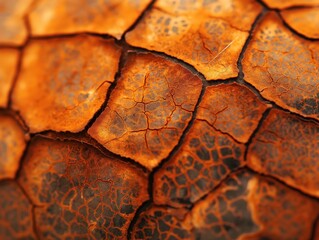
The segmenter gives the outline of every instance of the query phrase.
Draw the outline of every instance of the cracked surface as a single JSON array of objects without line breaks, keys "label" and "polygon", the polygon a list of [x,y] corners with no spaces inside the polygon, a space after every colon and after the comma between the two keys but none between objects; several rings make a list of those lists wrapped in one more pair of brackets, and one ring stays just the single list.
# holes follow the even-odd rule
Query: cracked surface
[{"label": "cracked surface", "polygon": [[86,239],[253,240],[319,240],[319,87],[319,47],[317,39],[317,15],[319,0],[155,0],[32,0],[0,1],[0,240],[56,239],[77,240]]},{"label": "cracked surface", "polygon": [[314,8],[294,9],[292,9],[286,10],[281,12],[281,14],[285,22],[296,31],[301,34],[305,36],[310,38],[314,38],[318,39],[319,37],[319,27],[318,29],[319,21],[319,7]]},{"label": "cracked surface", "polygon": [[109,100],[106,108],[87,132],[109,150],[122,156],[133,159],[149,169],[153,168],[159,164],[161,160],[168,156],[170,152],[177,143],[192,116],[192,112],[198,100],[202,84],[198,76],[195,75],[180,65],[162,57],[151,54],[137,54],[131,53],[128,57],[120,78]]},{"label": "cracked surface", "polygon": [[289,185],[315,196],[319,197],[319,188],[318,190],[319,180],[318,174],[319,168],[319,124],[304,121],[293,115],[277,110],[272,109],[254,138],[249,148],[247,157],[248,165],[257,171],[268,175],[272,175],[282,180]]},{"label": "cracked surface", "polygon": [[[167,53],[192,65],[199,71],[209,80],[224,79],[238,76],[237,61],[240,53],[248,36],[248,31],[261,10],[261,6],[254,1],[248,0],[189,1],[186,3],[180,0],[176,1],[171,1],[159,0],[134,29],[126,35],[126,40],[132,45]],[[243,11],[248,12],[244,16],[240,13]]]},{"label": "cracked surface", "polygon": [[0,107],[6,107],[8,103],[9,97],[9,93],[13,83],[15,74],[16,74],[16,68],[18,64],[19,55],[19,51],[17,49],[5,48],[0,48],[0,101]]},{"label": "cracked surface", "polygon": [[100,0],[81,0],[77,1],[67,0],[37,0],[35,6],[29,15],[29,17],[31,28],[31,34],[36,36],[77,33],[90,32],[101,34],[108,34],[118,39],[120,39],[122,35],[135,21],[147,6],[150,2],[150,0],[110,0],[106,1]]},{"label": "cracked surface", "polygon": [[111,239],[123,239],[130,223],[138,206],[148,199],[146,174],[130,164],[106,157],[93,147],[73,141],[64,141],[54,140],[38,137],[32,140],[25,158],[21,174],[18,180],[30,197],[33,203],[37,206],[35,210],[36,228],[41,239],[66,239],[70,238]]},{"label": "cracked surface", "polygon": [[205,94],[198,108],[197,118],[206,121],[215,128],[230,135],[238,141],[244,143],[248,141],[251,135],[257,126],[261,118],[263,113],[269,106],[259,100],[258,97],[245,86],[241,86],[235,83],[235,84],[220,85],[207,87]]},{"label": "cracked surface", "polygon": [[0,112],[0,180],[8,178],[14,179],[20,164],[20,160],[26,146],[26,142],[27,138],[24,131],[17,121],[10,115],[4,112]]},{"label": "cracked surface", "polygon": [[0,238],[4,240],[21,239],[35,239],[35,235],[33,231],[32,206],[31,204],[18,186],[16,182],[6,180],[0,182],[0,204],[1,208],[0,221]]},{"label": "cracked surface", "polygon": [[[229,240],[238,239],[310,239],[312,228],[312,224],[317,216],[319,209],[318,201],[312,200],[278,182],[247,171],[241,171],[234,174],[221,184],[219,188],[211,193],[204,199],[197,202],[192,210],[187,213],[183,209],[173,210],[166,208],[153,206],[141,213],[132,231],[133,239],[152,239],[150,235],[161,236],[157,239],[214,239],[218,240],[225,239]],[[298,216],[295,215],[298,208]]]},{"label": "cracked surface", "polygon": [[170,205],[176,207],[193,204],[215,187],[229,175],[229,173],[237,169],[244,164],[244,156],[245,146],[237,143],[230,137],[217,131],[206,122],[202,121],[196,120],[192,128],[186,137],[181,148],[173,158],[162,166],[154,175],[153,192],[154,203],[161,205]]},{"label": "cracked surface", "polygon": [[319,5],[319,0],[261,0],[265,3],[270,7],[273,8],[282,9],[291,7],[306,6],[315,6]]},{"label": "cracked surface", "polygon": [[[82,130],[100,107],[105,100],[106,94],[109,87],[114,80],[115,75],[118,69],[118,65],[120,54],[120,48],[114,44],[114,40],[105,40],[95,37],[84,35],[46,40],[33,40],[26,47],[22,61],[22,68],[13,92],[13,108],[19,111],[30,128],[30,132],[38,132],[46,130],[65,131],[77,132]],[[43,56],[46,56],[46,61],[43,61]]]},{"label": "cracked surface", "polygon": [[16,1],[8,0],[0,0],[0,27],[1,31],[0,38],[0,45],[4,45],[17,46],[22,45],[26,41],[28,33],[24,18],[30,5],[32,2],[32,0],[14,0]]},{"label": "cracked surface", "polygon": [[258,26],[248,47],[245,53],[243,61],[243,70],[245,74],[245,80],[257,88],[263,97],[275,102],[282,107],[307,117],[319,119],[319,72],[317,71],[319,66],[319,43],[305,40],[290,32],[275,13],[269,13]]}]

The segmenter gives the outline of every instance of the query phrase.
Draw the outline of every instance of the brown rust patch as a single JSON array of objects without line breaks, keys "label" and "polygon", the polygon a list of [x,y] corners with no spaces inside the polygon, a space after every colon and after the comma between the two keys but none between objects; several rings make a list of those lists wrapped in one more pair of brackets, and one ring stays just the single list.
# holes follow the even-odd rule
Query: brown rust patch
[{"label": "brown rust patch", "polygon": [[279,17],[274,13],[269,13],[258,26],[248,47],[245,53],[243,61],[243,70],[245,75],[244,79],[255,87],[260,91],[261,95],[282,107],[307,117],[311,117],[319,119],[319,81],[318,83],[319,74],[318,70],[319,66],[319,43],[303,39],[290,32],[283,24]]},{"label": "brown rust patch", "polygon": [[101,34],[108,34],[120,39],[123,33],[136,21],[139,16],[151,1],[149,0],[111,0],[107,1],[99,0],[91,0],[87,1],[81,0],[77,1],[63,0],[38,0],[34,8],[29,15],[29,18],[31,26],[31,32],[33,36],[65,34],[89,32]]},{"label": "brown rust patch", "polygon": [[217,131],[205,122],[196,120],[190,131],[187,135],[181,148],[171,160],[163,165],[162,168],[157,171],[154,176],[153,190],[154,194],[154,203],[161,205],[170,205],[176,207],[191,205],[204,196],[226,178],[232,172],[244,165],[244,157],[245,145],[237,143],[230,137]]},{"label": "brown rust patch", "polygon": [[[225,79],[238,76],[237,61],[240,53],[248,36],[248,32],[256,17],[261,12],[261,6],[254,1],[250,0],[238,1],[240,0],[196,1],[169,1],[161,0],[156,2],[153,7],[136,27],[125,36],[128,43],[137,46],[166,53],[182,60],[192,65],[209,80]],[[245,14],[243,18],[243,11]]]},{"label": "brown rust patch", "polygon": [[29,43],[25,50],[20,74],[13,92],[13,108],[19,111],[29,127],[31,132],[37,132],[46,130],[65,131],[77,132],[82,130],[105,100],[107,91],[113,81],[118,68],[118,64],[120,55],[120,48],[115,45],[113,40],[104,40],[100,38],[84,35],[74,37],[42,40],[34,40]]},{"label": "brown rust patch", "polygon": [[317,197],[319,196],[319,179],[318,175],[319,167],[319,125],[312,122],[304,121],[293,115],[277,110],[272,110],[253,139],[252,143],[249,147],[247,159],[248,165],[257,171],[268,175],[272,175],[292,186]]},{"label": "brown rust patch", "polygon": [[0,51],[0,107],[4,107],[3,108],[7,107],[8,102],[9,98],[10,89],[11,89],[13,84],[15,73],[16,75],[16,69],[18,64],[19,54],[19,50],[15,49],[7,48],[1,48]]},{"label": "brown rust patch", "polygon": [[139,54],[131,53],[128,57],[120,78],[109,100],[106,108],[89,130],[89,134],[108,149],[113,152],[125,157],[131,158],[150,169],[158,165],[160,161],[166,157],[177,143],[192,116],[192,113],[198,100],[202,84],[200,78],[178,64],[161,57],[150,54]]},{"label": "brown rust patch", "polygon": [[27,137],[24,131],[17,121],[10,115],[2,112],[0,112],[0,179],[10,178],[14,178],[19,167],[20,160],[26,146],[26,141]]},{"label": "brown rust patch", "polygon": [[197,119],[201,119],[206,121],[215,128],[230,135],[240,142],[244,143],[248,141],[251,135],[257,126],[261,118],[263,113],[269,106],[259,100],[257,96],[246,87],[235,84],[212,86],[207,88],[207,89],[198,110]]},{"label": "brown rust patch", "polygon": [[0,237],[2,240],[23,239],[35,239],[35,235],[33,231],[33,227],[32,208],[31,204],[16,183],[12,181],[0,181],[0,206],[1,210],[0,219]]},{"label": "brown rust patch", "polygon": [[74,141],[63,141],[47,139],[41,137],[37,137],[32,140],[23,164],[22,170],[18,181],[29,195],[33,202],[38,206],[35,210],[36,227],[41,239],[47,239],[51,238],[62,239],[69,237],[100,239],[119,239],[125,236],[129,225],[138,207],[148,199],[147,186],[147,177],[144,172],[128,163],[106,157],[96,149],[88,145]]}]

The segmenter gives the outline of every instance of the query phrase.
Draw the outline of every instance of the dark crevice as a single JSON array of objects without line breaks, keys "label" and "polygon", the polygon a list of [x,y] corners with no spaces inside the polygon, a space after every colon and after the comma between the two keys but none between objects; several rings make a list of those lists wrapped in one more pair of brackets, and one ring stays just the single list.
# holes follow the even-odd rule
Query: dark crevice
[{"label": "dark crevice", "polygon": [[211,80],[207,81],[207,86],[214,86],[224,84],[228,85],[226,84],[229,84],[236,83],[237,77],[233,78],[232,78],[221,80]]},{"label": "dark crevice", "polygon": [[247,165],[247,169],[248,169],[254,173],[258,175],[275,181],[280,183],[288,188],[297,192],[303,196],[304,196],[311,199],[316,201],[319,205],[319,199],[317,197],[305,192],[304,191],[297,188],[288,184],[284,181],[275,176],[274,176],[270,174],[266,174],[258,171],[254,169]]},{"label": "dark crevice", "polygon": [[177,144],[172,150],[169,154],[167,158],[163,159],[159,164],[159,165],[154,168],[149,177],[149,184],[148,189],[150,197],[150,198],[153,202],[153,192],[154,176],[157,171],[162,168],[165,163],[169,162],[178,151],[179,151],[183,144],[185,139],[193,125],[196,119],[198,108],[199,105],[205,93],[206,88],[207,87],[203,86],[198,100],[195,106],[192,117],[187,126],[183,132]]},{"label": "dark crevice", "polygon": [[138,219],[141,214],[142,213],[146,211],[152,204],[153,203],[149,200],[148,200],[141,204],[141,205],[137,210],[135,213],[134,217],[133,217],[132,221],[131,221],[127,231],[127,239],[129,240],[133,239],[132,236],[132,232],[134,227],[137,222]]},{"label": "dark crevice", "polygon": [[150,2],[142,12],[132,25],[123,33],[120,41],[123,42],[125,42],[125,37],[126,33],[127,33],[135,28],[144,17],[146,14],[146,13],[150,11],[154,4],[155,4],[156,0],[151,0]]},{"label": "dark crevice", "polygon": [[110,86],[107,91],[104,103],[103,103],[99,109],[89,121],[82,132],[87,132],[88,130],[105,109],[107,105],[111,95],[116,86],[118,81],[121,76],[121,72],[123,69],[124,68],[127,57],[128,52],[127,51],[125,48],[122,48],[122,52],[119,61],[117,74],[116,72],[115,76],[114,81]]},{"label": "dark crevice", "polygon": [[244,74],[242,65],[242,61],[247,48],[250,43],[253,36],[255,30],[257,26],[262,20],[265,15],[268,11],[265,7],[259,15],[258,15],[253,23],[251,28],[249,32],[249,35],[243,47],[238,59],[237,63],[237,67],[239,71],[237,79],[238,82],[241,82],[244,78]]},{"label": "dark crevice", "polygon": [[13,91],[15,87],[17,81],[22,67],[22,61],[24,53],[24,49],[20,49],[19,55],[18,57],[18,61],[16,67],[15,73],[13,78],[13,82],[10,89],[8,98],[8,102],[7,107],[11,109],[12,105],[12,97]]},{"label": "dark crevice", "polygon": [[261,119],[259,121],[257,126],[251,135],[249,139],[245,145],[246,145],[246,147],[244,155],[244,161],[247,162],[247,156],[249,147],[251,144],[256,134],[257,134],[266,118],[267,118],[272,108],[267,108],[269,109],[266,109],[262,115]]}]

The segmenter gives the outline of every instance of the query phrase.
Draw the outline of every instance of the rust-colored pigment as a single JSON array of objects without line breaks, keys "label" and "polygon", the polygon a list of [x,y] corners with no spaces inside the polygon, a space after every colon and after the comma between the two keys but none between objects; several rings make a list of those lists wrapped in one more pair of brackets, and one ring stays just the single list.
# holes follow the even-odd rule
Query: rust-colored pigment
[{"label": "rust-colored pigment", "polygon": [[55,239],[78,240],[86,239],[125,240],[135,239],[166,240],[319,240],[319,0],[50,0],[0,0],[0,240],[51,240]]}]

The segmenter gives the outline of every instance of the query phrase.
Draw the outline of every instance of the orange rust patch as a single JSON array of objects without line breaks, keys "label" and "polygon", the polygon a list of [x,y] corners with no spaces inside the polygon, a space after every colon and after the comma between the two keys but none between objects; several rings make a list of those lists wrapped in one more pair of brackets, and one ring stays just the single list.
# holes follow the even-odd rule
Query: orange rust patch
[{"label": "orange rust patch", "polygon": [[19,167],[20,160],[26,146],[26,138],[25,134],[23,130],[16,120],[11,116],[7,114],[1,112],[0,115],[0,179],[11,178],[13,179]]},{"label": "orange rust patch", "polygon": [[193,222],[197,239],[299,239],[310,239],[312,229],[312,225],[318,213],[318,202],[306,197],[295,191],[275,181],[253,174],[246,172],[241,172],[234,175],[223,183],[218,190],[212,193],[205,199],[197,204],[193,209],[190,216]]},{"label": "orange rust patch", "polygon": [[25,49],[21,71],[13,92],[13,108],[19,111],[29,127],[31,132],[37,132],[45,130],[66,131],[76,132],[81,131],[99,108],[105,100],[107,90],[113,81],[118,68],[118,64],[120,55],[120,49],[115,45],[113,40],[105,40],[95,37],[83,35],[75,37],[31,41]]},{"label": "orange rust patch", "polygon": [[305,40],[292,33],[284,26],[279,18],[276,14],[272,13],[266,16],[262,22],[257,28],[244,56],[243,63],[243,69],[245,76],[245,80],[253,85],[260,91],[261,95],[282,107],[307,117],[311,117],[319,119],[319,81],[318,83],[319,74],[318,70],[319,66],[319,43]]},{"label": "orange rust patch", "polygon": [[26,41],[27,37],[27,29],[24,21],[24,17],[32,1],[33,0],[0,0],[0,27],[1,31],[0,38],[0,44],[17,46],[21,45]]},{"label": "orange rust patch", "polygon": [[280,179],[289,185],[315,196],[319,197],[319,179],[318,175],[319,163],[319,125],[312,122],[304,121],[293,115],[277,110],[272,110],[253,139],[252,143],[249,148],[247,157],[248,165],[257,171],[268,175],[272,175]]},{"label": "orange rust patch", "polygon": [[296,31],[305,36],[311,38],[319,38],[319,7],[315,8],[292,9],[286,10],[281,12],[281,14],[287,24],[291,27]]},{"label": "orange rust patch", "polygon": [[41,239],[48,239],[52,238],[61,239],[72,237],[99,239],[118,239],[125,235],[137,208],[148,199],[146,174],[130,164],[106,157],[96,149],[88,145],[73,141],[62,141],[46,139],[41,137],[37,137],[32,140],[23,164],[21,174],[18,180],[33,201],[38,206],[35,210],[36,227]]},{"label": "orange rust patch", "polygon": [[130,53],[128,58],[116,87],[112,93],[106,108],[89,130],[89,134],[111,151],[120,155],[131,158],[150,169],[156,166],[160,161],[166,157],[177,143],[179,139],[191,118],[195,105],[198,100],[202,84],[198,76],[195,75],[180,65],[161,57],[150,54],[138,54]]},{"label": "orange rust patch", "polygon": [[101,34],[108,34],[120,39],[122,35],[137,19],[150,2],[150,0],[111,0],[107,1],[99,0],[80,1],[60,0],[38,0],[34,8],[30,13],[29,18],[31,25],[31,31],[34,36],[44,35],[65,34],[89,32]]},{"label": "orange rust patch", "polygon": [[155,173],[153,186],[154,196],[154,202],[159,205],[170,205],[175,207],[179,207],[185,205],[190,205],[194,203],[210,191],[226,178],[231,172],[243,165],[244,159],[245,145],[236,143],[232,138],[217,131],[213,128],[203,121],[196,121],[186,138],[181,148],[175,156],[170,161],[166,163]]},{"label": "orange rust patch", "polygon": [[314,6],[319,5],[319,0],[261,0],[266,3],[269,7],[274,8],[282,9],[290,7],[305,6]]},{"label": "orange rust patch", "polygon": [[206,121],[215,128],[232,136],[238,141],[246,143],[257,126],[261,118],[263,113],[269,106],[260,101],[255,94],[245,87],[237,84],[231,84],[229,85],[222,85],[207,87],[207,89],[198,110],[197,119],[201,119]]},{"label": "orange rust patch", "polygon": [[7,106],[9,97],[9,93],[13,83],[19,56],[19,50],[7,48],[4,48],[0,49],[0,107],[4,107],[5,108]]},{"label": "orange rust patch", "polygon": [[0,220],[0,237],[2,240],[19,239],[36,239],[33,231],[32,214],[32,207],[28,200],[16,183],[12,181],[0,181],[0,205],[1,209]]},{"label": "orange rust patch", "polygon": [[183,1],[171,1],[159,0],[136,27],[126,35],[126,40],[132,45],[167,53],[184,61],[192,65],[199,71],[204,74],[208,80],[225,79],[238,76],[237,61],[240,53],[248,36],[248,31],[255,19],[261,10],[261,6],[252,0],[241,0],[195,1],[186,3]]}]

